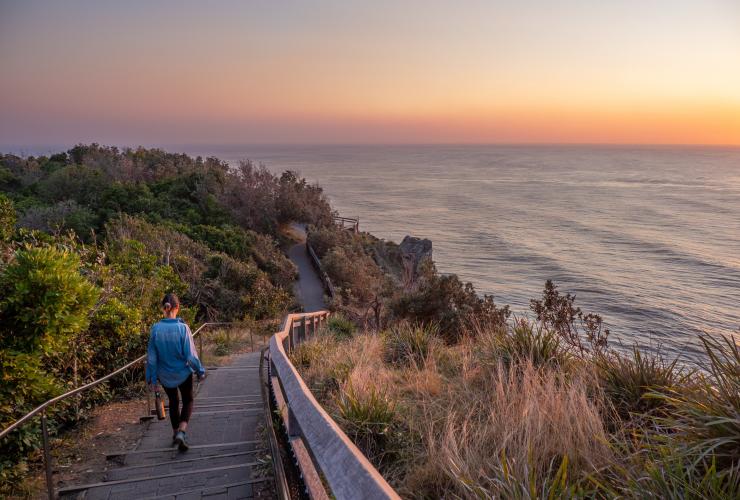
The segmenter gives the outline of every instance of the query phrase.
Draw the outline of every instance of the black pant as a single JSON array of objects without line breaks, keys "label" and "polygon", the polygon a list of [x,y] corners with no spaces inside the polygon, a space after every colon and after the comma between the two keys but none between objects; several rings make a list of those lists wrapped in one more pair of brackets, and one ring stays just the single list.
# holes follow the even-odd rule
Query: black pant
[{"label": "black pant", "polygon": [[[186,380],[177,387],[171,388],[164,388],[169,400],[169,409],[171,424],[174,431],[179,427],[180,422],[188,422],[192,413],[194,401],[193,398],[193,376],[189,375]],[[179,407],[179,402],[178,391],[182,398],[182,411]]]}]

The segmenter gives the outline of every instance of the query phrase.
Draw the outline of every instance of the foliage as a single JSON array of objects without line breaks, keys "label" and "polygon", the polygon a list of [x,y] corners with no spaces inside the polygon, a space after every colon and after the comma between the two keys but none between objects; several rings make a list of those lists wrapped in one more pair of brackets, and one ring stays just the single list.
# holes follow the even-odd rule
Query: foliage
[{"label": "foliage", "polygon": [[341,314],[332,314],[327,321],[327,329],[339,340],[352,337],[357,328],[353,322]]},{"label": "foliage", "polygon": [[[319,226],[331,222],[332,212],[321,188],[290,172],[280,176],[248,163],[235,169],[215,158],[193,158],[156,149],[121,149],[94,144],[76,146],[68,151],[50,156],[28,157],[0,154],[0,359],[3,379],[0,389],[0,429],[53,394],[98,378],[145,352],[149,326],[162,314],[158,305],[164,292],[176,292],[183,302],[182,316],[190,321],[197,319],[235,320],[273,317],[290,308],[295,268],[280,249],[279,225],[292,219]],[[58,403],[50,412],[51,431],[85,417],[87,407],[128,389],[127,381],[140,379],[137,369],[83,394],[78,406]],[[30,423],[0,444],[0,490],[24,470],[24,457],[38,446],[36,427]]]},{"label": "foliage", "polygon": [[348,382],[339,394],[336,402],[338,419],[341,426],[366,457],[380,465],[393,458],[393,441],[399,432],[396,405],[386,394],[374,387],[358,389]]},{"label": "foliage", "polygon": [[13,233],[14,233],[16,220],[17,216],[12,202],[8,197],[0,193],[0,242],[9,240]]},{"label": "foliage", "polygon": [[407,323],[399,323],[384,334],[385,348],[385,359],[388,363],[400,365],[423,366],[426,362],[438,340],[439,331],[436,325],[411,325]]},{"label": "foliage", "polygon": [[732,337],[722,337],[718,339],[701,337],[710,362],[709,374],[700,376],[696,384],[687,388],[669,386],[653,395],[659,402],[668,404],[669,407],[663,420],[664,425],[675,431],[675,437],[683,450],[696,461],[707,460],[710,456],[721,469],[734,468],[740,476],[740,348]]},{"label": "foliage", "polygon": [[492,325],[502,325],[510,315],[508,305],[500,308],[494,303],[493,297],[489,295],[479,296],[471,283],[462,283],[456,275],[439,275],[433,265],[429,265],[423,271],[421,282],[418,289],[397,295],[390,306],[395,317],[415,323],[437,324],[443,338],[450,343],[458,342],[468,330],[472,321],[488,322]]},{"label": "foliage", "polygon": [[589,352],[601,352],[607,347],[609,330],[603,327],[603,319],[597,314],[591,313],[585,314],[580,308],[575,306],[575,295],[567,293],[563,296],[551,280],[547,279],[541,300],[531,299],[530,306],[538,320],[547,329],[555,332],[580,355],[584,355]]},{"label": "foliage", "polygon": [[740,354],[734,338],[704,339],[710,365],[707,373],[695,372],[664,360],[659,354],[635,349],[630,353],[603,352],[590,356],[574,356],[561,336],[539,324],[518,320],[492,329],[480,325],[456,344],[436,344],[429,354],[423,354],[429,335],[407,325],[391,325],[399,335],[360,333],[340,343],[327,336],[310,339],[299,347],[312,361],[296,364],[320,401],[402,497],[414,498],[736,498],[740,487],[738,406]]},{"label": "foliage", "polygon": [[12,263],[5,268],[0,276],[0,348],[12,351],[30,353],[40,349],[48,352],[64,350],[67,341],[75,332],[86,329],[88,322],[88,312],[97,299],[98,290],[81,275],[79,258],[71,252],[58,250],[52,247],[25,248],[17,252]]},{"label": "foliage", "polygon": [[628,420],[634,416],[641,416],[652,415],[657,411],[666,406],[664,401],[660,398],[652,397],[652,393],[671,389],[688,381],[691,373],[683,373],[677,365],[678,359],[668,362],[658,353],[652,353],[641,351],[636,345],[629,354],[624,354],[613,352],[600,355],[595,359],[596,371],[599,377],[601,387],[614,408],[618,417],[623,420]]},{"label": "foliage", "polygon": [[487,363],[494,364],[502,361],[508,365],[526,361],[537,367],[565,367],[569,360],[568,354],[561,344],[560,337],[551,331],[522,319],[517,319],[512,325],[500,326],[491,328],[486,325],[476,325],[476,337],[480,346],[480,355]]}]

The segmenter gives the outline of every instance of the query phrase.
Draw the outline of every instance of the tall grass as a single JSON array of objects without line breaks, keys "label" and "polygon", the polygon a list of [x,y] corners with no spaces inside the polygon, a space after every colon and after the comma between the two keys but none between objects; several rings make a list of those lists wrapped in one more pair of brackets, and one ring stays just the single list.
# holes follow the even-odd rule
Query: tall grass
[{"label": "tall grass", "polygon": [[598,406],[588,398],[588,385],[580,380],[568,381],[561,372],[537,369],[530,361],[517,365],[499,365],[479,378],[474,385],[452,388],[445,401],[431,403],[438,406],[438,419],[430,420],[426,430],[427,448],[434,452],[428,457],[448,479],[448,494],[465,496],[466,491],[486,491],[490,494],[502,495],[511,489],[504,486],[513,482],[528,485],[527,490],[539,491],[553,479],[553,464],[559,465],[565,461],[565,472],[577,478],[609,462],[611,454]]},{"label": "tall grass", "polygon": [[461,342],[446,346],[432,329],[400,324],[381,335],[362,333],[340,341],[332,334],[310,340],[293,354],[303,376],[340,425],[404,498],[737,498],[740,473],[740,353],[733,339],[703,339],[710,365],[706,375],[679,368],[677,362],[635,349],[628,353],[598,352],[589,356],[572,355],[555,335],[524,322],[515,322],[507,328],[477,328]]},{"label": "tall grass", "polygon": [[675,433],[675,439],[680,442],[684,451],[695,458],[695,463],[713,458],[721,468],[733,468],[740,475],[740,348],[732,337],[723,337],[717,339],[702,337],[702,341],[710,361],[709,373],[700,376],[696,384],[687,389],[673,388],[654,395],[656,399],[669,405],[670,409],[661,423]]},{"label": "tall grass", "polygon": [[413,325],[403,322],[393,327],[385,333],[385,360],[391,364],[423,366],[431,354],[435,345],[439,344],[438,328],[434,325]]},{"label": "tall grass", "polygon": [[597,355],[594,361],[601,388],[611,403],[618,419],[628,420],[637,416],[642,417],[651,416],[667,405],[666,399],[653,396],[656,391],[672,390],[688,382],[694,372],[682,370],[678,365],[678,358],[668,362],[658,353],[650,353],[642,351],[634,346],[628,355],[614,352]]}]

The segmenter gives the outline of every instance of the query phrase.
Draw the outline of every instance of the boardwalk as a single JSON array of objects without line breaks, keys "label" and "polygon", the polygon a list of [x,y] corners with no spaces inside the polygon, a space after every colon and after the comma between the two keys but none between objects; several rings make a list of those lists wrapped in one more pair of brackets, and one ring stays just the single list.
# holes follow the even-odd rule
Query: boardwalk
[{"label": "boardwalk", "polygon": [[[181,453],[171,444],[172,431],[168,420],[148,422],[144,436],[134,451],[109,452],[109,466],[103,482],[64,488],[59,491],[61,498],[110,499],[243,499],[272,496],[272,471],[269,465],[261,466],[257,460],[268,455],[266,440],[261,437],[260,430],[264,423],[264,413],[259,374],[259,353],[249,353],[238,356],[226,367],[210,368],[208,377],[198,390],[188,432],[191,450]],[[317,311],[325,308],[323,285],[308,257],[305,246],[305,232],[299,225],[296,230],[304,239],[289,249],[289,256],[298,268],[300,277],[295,286],[296,294],[305,311]]]},{"label": "boardwalk", "polygon": [[258,459],[266,455],[265,444],[259,434],[264,418],[259,375],[259,352],[240,355],[228,366],[210,369],[208,378],[201,386],[195,400],[195,407],[188,431],[191,449],[183,454],[171,445],[172,431],[168,420],[151,422],[135,451],[109,454],[113,466],[107,473],[104,482],[71,490],[61,490],[60,495],[67,498],[106,499],[201,499],[231,499],[254,498],[259,491],[269,492],[272,472],[269,467],[258,466]]}]

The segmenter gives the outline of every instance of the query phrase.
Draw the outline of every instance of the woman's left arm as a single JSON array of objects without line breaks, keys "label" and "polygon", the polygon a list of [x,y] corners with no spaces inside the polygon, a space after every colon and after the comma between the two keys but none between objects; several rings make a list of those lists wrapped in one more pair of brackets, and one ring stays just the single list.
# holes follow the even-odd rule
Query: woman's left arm
[{"label": "woman's left arm", "polygon": [[184,352],[188,365],[198,374],[199,378],[205,374],[205,370],[202,365],[195,347],[192,333],[189,327],[185,323],[185,330],[186,336],[184,344]]}]

